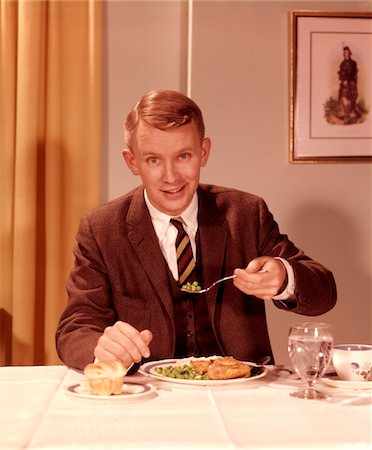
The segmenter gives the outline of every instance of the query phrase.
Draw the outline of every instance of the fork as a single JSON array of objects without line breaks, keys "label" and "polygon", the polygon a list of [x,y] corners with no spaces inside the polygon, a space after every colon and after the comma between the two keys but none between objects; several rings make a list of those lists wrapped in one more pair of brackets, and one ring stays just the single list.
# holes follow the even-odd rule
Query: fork
[{"label": "fork", "polygon": [[206,292],[213,288],[216,285],[222,282],[232,279],[236,277],[236,275],[231,275],[222,278],[218,280],[213,283],[208,287],[198,290],[192,291],[182,287],[181,290],[181,291],[190,293],[195,294],[201,294]]}]

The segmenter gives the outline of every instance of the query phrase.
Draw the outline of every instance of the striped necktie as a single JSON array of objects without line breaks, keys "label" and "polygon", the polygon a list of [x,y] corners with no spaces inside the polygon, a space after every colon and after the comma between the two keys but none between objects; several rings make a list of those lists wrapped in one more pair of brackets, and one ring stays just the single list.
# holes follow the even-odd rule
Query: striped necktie
[{"label": "striped necktie", "polygon": [[195,272],[195,262],[189,237],[185,230],[183,226],[183,219],[179,216],[169,220],[177,229],[178,233],[175,244],[176,249],[178,272],[179,280],[178,278],[178,283],[181,287]]}]

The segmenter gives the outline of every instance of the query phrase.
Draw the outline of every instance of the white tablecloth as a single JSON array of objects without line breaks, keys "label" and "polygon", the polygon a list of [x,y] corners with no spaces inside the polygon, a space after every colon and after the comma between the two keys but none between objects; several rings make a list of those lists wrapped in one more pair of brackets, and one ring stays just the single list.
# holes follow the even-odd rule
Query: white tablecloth
[{"label": "white tablecloth", "polygon": [[76,397],[66,394],[66,387],[77,383],[84,378],[81,373],[62,366],[40,367],[0,367],[0,449],[217,449],[351,449],[372,449],[371,431],[372,423],[371,390],[345,390],[324,385],[320,382],[318,386],[329,393],[330,399],[321,401],[296,399],[289,395],[291,391],[302,387],[302,383],[287,372],[272,368],[265,378],[229,386],[211,387],[186,387],[156,380],[137,374],[126,379],[142,384],[149,383],[155,386],[156,391],[148,396],[126,400],[99,400]]}]

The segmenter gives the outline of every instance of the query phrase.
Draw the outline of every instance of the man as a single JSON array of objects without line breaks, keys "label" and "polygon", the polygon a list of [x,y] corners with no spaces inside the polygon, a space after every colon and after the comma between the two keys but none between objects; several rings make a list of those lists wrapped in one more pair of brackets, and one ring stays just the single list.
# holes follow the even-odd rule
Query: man
[{"label": "man", "polygon": [[[282,234],[263,200],[253,195],[236,190],[199,183],[200,169],[207,164],[212,141],[204,135],[204,124],[201,110],[192,100],[180,93],[172,91],[151,91],[142,98],[127,116],[124,127],[127,149],[123,151],[124,160],[133,174],[141,177],[142,186],[122,197],[101,206],[81,219],[75,251],[76,264],[67,283],[69,299],[56,333],[57,351],[66,365],[81,369],[94,360],[122,360],[126,366],[149,359],[218,354],[230,355],[242,360],[257,360],[266,355],[272,355],[266,323],[264,302],[273,300],[278,307],[302,314],[315,315],[324,313],[332,308],[336,301],[336,289],[332,274],[323,266],[309,258]],[[221,284],[204,294],[184,293],[180,288],[185,281],[182,262],[188,266],[190,280],[207,287],[222,276],[236,274],[234,280]],[[189,255],[181,262],[175,254],[179,249],[180,237]]]},{"label": "man", "polygon": [[351,121],[351,117],[354,113],[354,118],[360,118],[361,114],[358,109],[357,104],[358,93],[357,86],[357,76],[358,72],[357,63],[351,57],[350,47],[346,46],[343,49],[343,55],[344,59],[340,65],[338,73],[340,82],[339,91],[339,115],[343,120],[344,124],[354,123]]}]

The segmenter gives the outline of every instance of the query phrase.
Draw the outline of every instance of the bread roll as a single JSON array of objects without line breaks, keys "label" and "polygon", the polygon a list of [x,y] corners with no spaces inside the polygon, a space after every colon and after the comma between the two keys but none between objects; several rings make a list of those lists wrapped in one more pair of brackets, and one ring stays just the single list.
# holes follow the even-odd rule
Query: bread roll
[{"label": "bread roll", "polygon": [[122,391],[123,379],[127,372],[127,371],[123,364],[119,361],[100,361],[100,362],[88,364],[83,371],[87,379],[92,392],[98,395],[105,395],[120,394]]}]

